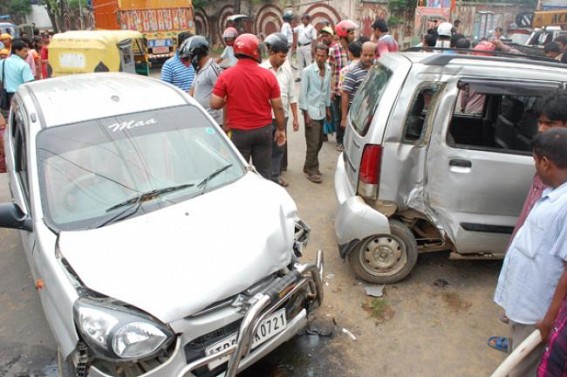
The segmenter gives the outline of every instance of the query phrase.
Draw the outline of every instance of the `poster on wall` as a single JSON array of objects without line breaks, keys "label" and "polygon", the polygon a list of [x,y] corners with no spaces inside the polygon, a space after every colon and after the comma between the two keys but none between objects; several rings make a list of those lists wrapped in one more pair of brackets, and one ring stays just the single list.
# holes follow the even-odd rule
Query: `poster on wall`
[{"label": "poster on wall", "polygon": [[438,24],[445,21],[449,21],[451,12],[450,8],[417,7],[415,15],[415,30],[416,36],[421,37],[426,34],[428,29],[435,27],[436,23],[433,21],[437,21],[437,25]]}]

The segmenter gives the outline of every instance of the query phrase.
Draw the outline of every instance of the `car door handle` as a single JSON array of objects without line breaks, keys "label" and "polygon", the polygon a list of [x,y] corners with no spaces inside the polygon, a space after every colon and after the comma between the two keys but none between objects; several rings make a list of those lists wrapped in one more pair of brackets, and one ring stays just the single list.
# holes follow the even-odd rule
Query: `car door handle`
[{"label": "car door handle", "polygon": [[449,164],[450,166],[461,167],[469,168],[473,166],[472,165],[471,161],[460,159],[453,159],[449,161]]}]

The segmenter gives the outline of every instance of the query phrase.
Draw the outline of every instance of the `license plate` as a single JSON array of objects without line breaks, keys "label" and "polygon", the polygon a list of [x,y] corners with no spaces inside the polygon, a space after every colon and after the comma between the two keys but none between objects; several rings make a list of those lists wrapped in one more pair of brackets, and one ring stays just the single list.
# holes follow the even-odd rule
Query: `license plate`
[{"label": "license plate", "polygon": [[155,54],[162,54],[169,53],[169,47],[156,46],[158,47],[152,47],[152,52]]},{"label": "license plate", "polygon": [[[285,309],[281,309],[266,318],[260,323],[257,329],[256,334],[252,343],[252,350],[277,334],[285,330],[287,323]],[[205,352],[207,356],[217,353],[227,348],[236,343],[237,339],[238,333],[235,333],[206,348]],[[211,370],[228,361],[230,357],[230,354],[208,364],[208,368]]]}]

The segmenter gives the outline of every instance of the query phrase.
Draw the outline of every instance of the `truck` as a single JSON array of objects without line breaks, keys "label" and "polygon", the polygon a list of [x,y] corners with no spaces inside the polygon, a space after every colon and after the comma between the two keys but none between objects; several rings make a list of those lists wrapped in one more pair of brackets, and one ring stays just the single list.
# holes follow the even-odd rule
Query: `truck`
[{"label": "truck", "polygon": [[195,33],[194,13],[192,0],[92,0],[92,7],[96,29],[121,30],[134,30],[143,33],[147,41],[149,57],[150,62],[162,62],[174,55],[177,47],[177,37],[179,33],[186,31]]}]

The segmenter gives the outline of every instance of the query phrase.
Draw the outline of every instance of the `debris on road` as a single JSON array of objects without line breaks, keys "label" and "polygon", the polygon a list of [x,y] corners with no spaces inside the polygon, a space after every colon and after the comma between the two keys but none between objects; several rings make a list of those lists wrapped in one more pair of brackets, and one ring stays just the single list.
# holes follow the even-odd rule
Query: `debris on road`
[{"label": "debris on road", "polygon": [[368,284],[364,283],[363,285],[365,292],[367,296],[379,297],[383,297],[383,292],[385,285]]}]

